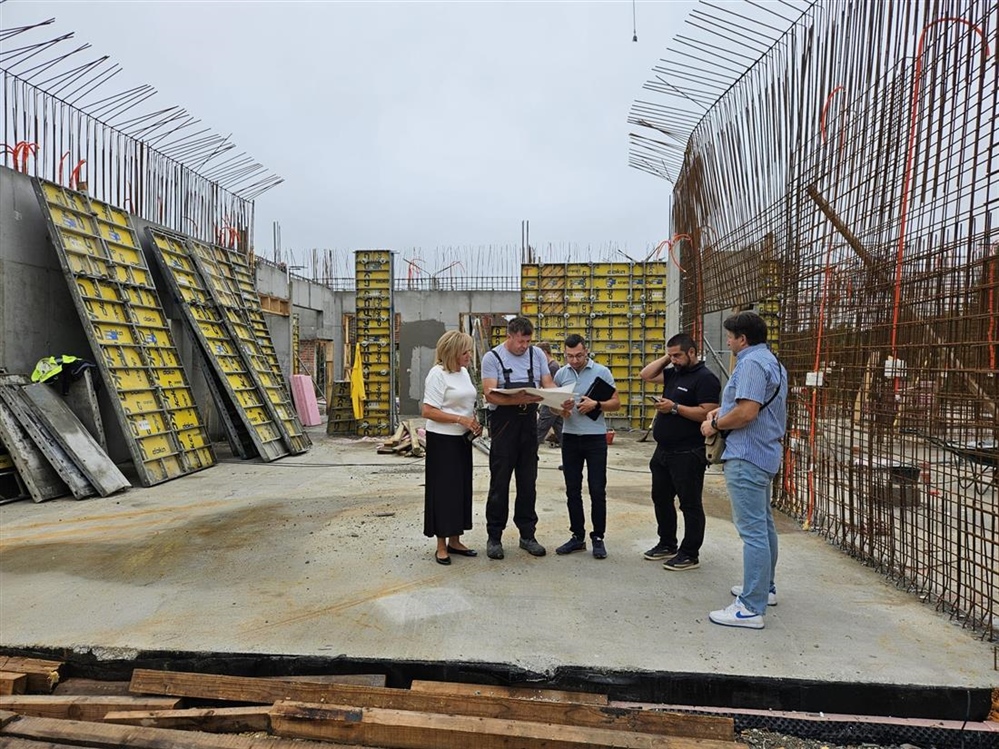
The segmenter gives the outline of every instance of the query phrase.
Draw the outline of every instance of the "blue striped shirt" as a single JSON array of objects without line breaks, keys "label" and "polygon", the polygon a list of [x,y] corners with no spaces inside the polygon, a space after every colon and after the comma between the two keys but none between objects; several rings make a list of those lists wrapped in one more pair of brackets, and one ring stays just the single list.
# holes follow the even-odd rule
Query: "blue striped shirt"
[{"label": "blue striped shirt", "polygon": [[763,406],[780,387],[780,392],[767,406],[759,411],[757,418],[743,428],[732,430],[727,436],[723,460],[738,459],[745,460],[772,475],[776,474],[782,459],[782,439],[785,433],[787,413],[787,372],[765,344],[757,344],[738,351],[736,366],[722,393],[719,419],[734,408],[738,400],[752,400]]}]

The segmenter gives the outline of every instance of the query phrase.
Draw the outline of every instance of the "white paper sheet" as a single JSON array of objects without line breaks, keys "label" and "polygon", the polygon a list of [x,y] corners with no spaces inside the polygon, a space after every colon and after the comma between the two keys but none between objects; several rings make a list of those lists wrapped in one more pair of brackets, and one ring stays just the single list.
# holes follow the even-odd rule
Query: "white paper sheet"
[{"label": "white paper sheet", "polygon": [[506,389],[502,388],[494,388],[492,392],[512,394],[525,393],[539,396],[543,399],[539,405],[545,405],[556,410],[561,410],[562,405],[566,400],[573,399],[574,385],[569,385],[565,386],[552,388],[532,388],[530,387]]}]

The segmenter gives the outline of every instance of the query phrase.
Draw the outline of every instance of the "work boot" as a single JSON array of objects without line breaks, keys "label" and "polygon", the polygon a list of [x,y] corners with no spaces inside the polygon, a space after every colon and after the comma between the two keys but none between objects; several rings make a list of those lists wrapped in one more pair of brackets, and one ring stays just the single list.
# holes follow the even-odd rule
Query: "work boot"
[{"label": "work boot", "polygon": [[504,558],[504,551],[500,540],[489,538],[487,541],[487,546],[486,551],[488,558],[492,559],[501,560]]},{"label": "work boot", "polygon": [[541,557],[546,555],[546,549],[534,538],[525,538],[521,537],[519,543],[520,548],[526,550],[530,554],[537,557]]}]

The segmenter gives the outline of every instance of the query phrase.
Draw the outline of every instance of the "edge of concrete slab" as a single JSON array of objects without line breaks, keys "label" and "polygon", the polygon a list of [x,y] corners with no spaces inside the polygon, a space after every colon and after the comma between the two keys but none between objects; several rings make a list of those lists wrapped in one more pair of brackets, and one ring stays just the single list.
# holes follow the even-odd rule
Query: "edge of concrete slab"
[{"label": "edge of concrete slab", "polygon": [[655,671],[620,671],[562,665],[545,674],[504,663],[415,661],[243,653],[214,653],[171,651],[136,651],[80,646],[71,649],[38,647],[22,648],[0,646],[0,655],[42,658],[65,662],[66,676],[107,680],[130,680],[132,670],[137,668],[248,676],[373,673],[385,675],[387,687],[407,688],[414,679],[553,689],[607,694],[611,700],[646,703],[725,708],[846,714],[959,721],[987,721],[992,705],[992,688],[840,682],[770,677]]}]

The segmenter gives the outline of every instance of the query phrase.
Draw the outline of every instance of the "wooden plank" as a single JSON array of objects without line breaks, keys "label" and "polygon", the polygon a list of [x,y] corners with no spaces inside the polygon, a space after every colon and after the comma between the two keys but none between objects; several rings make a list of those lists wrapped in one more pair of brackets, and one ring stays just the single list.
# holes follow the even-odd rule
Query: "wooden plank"
[{"label": "wooden plank", "polygon": [[561,702],[570,702],[582,704],[607,705],[609,701],[608,695],[589,693],[515,687],[418,680],[414,680],[410,687],[412,691],[428,692],[447,695],[470,695],[504,697]]},{"label": "wooden plank", "polygon": [[19,738],[8,737],[3,739],[3,749],[75,749],[79,749],[75,745],[63,743],[57,743],[46,741],[37,741]]},{"label": "wooden plank", "polygon": [[[343,684],[306,684],[266,679],[155,671],[136,669],[133,673],[132,691],[187,697],[267,704],[285,699],[303,702],[351,705],[479,717],[515,719],[558,724],[610,728],[634,732],[728,740],[734,737],[733,719],[716,716],[696,716],[645,710],[485,695],[454,695]],[[310,698],[278,696],[310,693]]]},{"label": "wooden plank", "polygon": [[348,674],[344,675],[328,674],[317,675],[278,676],[264,677],[255,677],[293,682],[324,684],[339,684],[372,687],[385,687],[387,677],[383,674]]},{"label": "wooden plank", "polygon": [[280,678],[261,678],[134,669],[129,689],[132,694],[146,694],[194,697],[250,703],[267,704],[286,699],[307,702],[327,702],[336,685],[354,685],[354,679],[367,680],[372,675],[330,675],[331,683],[312,683]]},{"label": "wooden plank", "polygon": [[104,722],[149,727],[199,731],[211,733],[246,733],[270,731],[269,706],[251,706],[249,707],[207,708],[141,711],[118,711],[106,713]]},{"label": "wooden plank", "polygon": [[25,693],[27,685],[27,674],[5,671],[0,671],[0,696],[5,695],[17,695]]},{"label": "wooden plank", "polygon": [[18,421],[13,412],[4,402],[0,401],[0,440],[8,451],[9,455],[33,501],[40,502],[67,494],[69,490],[58,474]]},{"label": "wooden plank", "polygon": [[625,749],[733,749],[736,743],[711,740],[636,733],[611,729],[571,726],[505,719],[447,715],[388,709],[282,702],[274,705],[270,712],[272,731],[277,735],[295,738],[327,740],[398,749],[508,749],[512,746],[522,749],[576,749],[602,747]]},{"label": "wooden plank", "polygon": [[27,678],[27,693],[49,694],[60,679],[60,670],[63,664],[59,661],[13,656],[0,656],[0,671],[6,671],[25,674]]},{"label": "wooden plank", "polygon": [[153,710],[176,709],[180,703],[179,698],[167,697],[108,696],[79,695],[2,695],[0,699],[0,709],[10,710],[22,715],[39,717],[89,721],[101,721],[108,712],[128,710]]},{"label": "wooden plank", "polygon": [[63,401],[45,384],[35,384],[22,388],[23,395],[31,404],[36,414],[45,424],[101,495],[105,497],[132,485]]},{"label": "wooden plank", "polygon": [[101,749],[119,749],[126,747],[133,749],[330,749],[330,744],[279,739],[273,737],[241,736],[202,733],[186,731],[115,724],[32,717],[18,717],[0,728],[0,747],[11,737],[40,741],[62,742],[76,746],[84,746]]},{"label": "wooden plank", "polygon": [[85,695],[126,696],[130,694],[128,681],[107,681],[73,677],[64,680],[57,684],[52,693],[59,695]]},{"label": "wooden plank", "polygon": [[24,401],[21,396],[19,387],[8,387],[0,384],[0,399],[12,412],[20,425],[59,476],[64,481],[75,498],[80,499],[91,496],[96,493],[90,482],[62,447],[53,437],[48,429],[37,417]]}]

